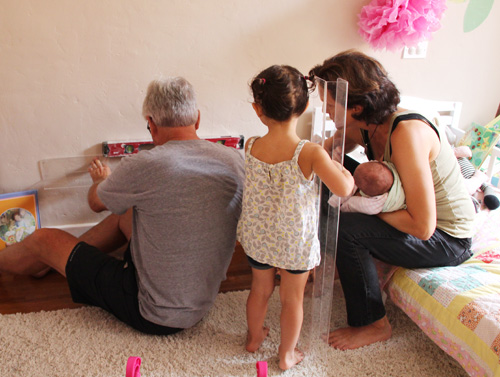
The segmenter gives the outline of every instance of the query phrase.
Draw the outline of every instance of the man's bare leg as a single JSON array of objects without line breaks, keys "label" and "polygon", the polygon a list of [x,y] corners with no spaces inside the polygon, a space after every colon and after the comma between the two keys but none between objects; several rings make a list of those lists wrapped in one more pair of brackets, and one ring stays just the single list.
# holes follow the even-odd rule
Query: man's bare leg
[{"label": "man's bare leg", "polygon": [[66,277],[65,272],[66,263],[71,252],[78,242],[77,238],[62,230],[45,228],[36,230],[36,231],[21,242],[9,246],[0,252],[0,271],[17,274],[28,275],[36,275],[41,273],[49,267],[54,269]]},{"label": "man's bare leg", "polygon": [[391,336],[391,327],[386,315],[383,318],[367,326],[342,328],[335,330],[329,334],[329,344],[333,347],[341,350],[354,349],[362,347],[376,342],[388,340]]},{"label": "man's bare leg", "polygon": [[122,215],[111,214],[79,237],[79,241],[83,241],[91,245],[96,247],[103,252],[108,253],[116,251],[130,240],[132,229],[132,208]]},{"label": "man's bare leg", "polygon": [[78,242],[84,241],[106,252],[110,252],[115,250],[126,243],[130,238],[132,223],[132,213],[130,209],[124,215],[110,215],[98,224],[78,238],[62,230],[45,228],[37,230],[21,242],[9,246],[0,252],[0,272],[5,272],[24,275],[43,276],[51,267],[66,277],[65,268],[69,255]]}]

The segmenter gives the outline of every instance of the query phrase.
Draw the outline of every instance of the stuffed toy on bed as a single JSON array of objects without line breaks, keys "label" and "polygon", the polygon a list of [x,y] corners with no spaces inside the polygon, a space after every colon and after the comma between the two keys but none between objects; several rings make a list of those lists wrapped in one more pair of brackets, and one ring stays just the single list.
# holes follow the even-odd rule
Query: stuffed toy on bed
[{"label": "stuffed toy on bed", "polygon": [[[488,176],[483,172],[475,168],[473,164],[469,160],[472,155],[470,148],[466,146],[459,146],[454,149],[455,155],[457,158],[462,174],[465,179],[467,189],[470,195],[475,199],[472,195],[479,190],[483,192],[484,196],[483,200],[484,204],[488,209],[493,210],[497,209],[500,205],[499,199],[495,193],[494,189],[488,184]],[[476,210],[478,210],[480,206],[475,201]]]}]

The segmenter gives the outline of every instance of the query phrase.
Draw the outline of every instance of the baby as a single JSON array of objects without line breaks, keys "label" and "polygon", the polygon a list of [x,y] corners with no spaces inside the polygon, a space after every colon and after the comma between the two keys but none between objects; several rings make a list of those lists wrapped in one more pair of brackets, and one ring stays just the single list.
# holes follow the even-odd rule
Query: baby
[{"label": "baby", "polygon": [[[358,212],[370,215],[377,214],[381,212],[392,212],[397,210],[406,208],[404,192],[399,176],[395,168],[394,164],[388,162],[372,161],[360,164],[355,170],[353,175],[355,182],[354,188],[350,196],[340,198],[340,210],[346,212]],[[328,203],[334,207],[338,207],[339,197],[332,195]]]}]

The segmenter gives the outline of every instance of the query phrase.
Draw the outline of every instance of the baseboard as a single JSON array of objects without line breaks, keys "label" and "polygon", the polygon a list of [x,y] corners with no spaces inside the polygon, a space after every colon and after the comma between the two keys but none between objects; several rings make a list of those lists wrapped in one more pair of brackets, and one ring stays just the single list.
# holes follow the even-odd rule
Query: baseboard
[{"label": "baseboard", "polygon": [[43,228],[51,228],[60,229],[65,231],[71,234],[76,237],[78,237],[97,224],[98,223],[84,223],[80,224],[70,224],[55,226],[48,226]]}]

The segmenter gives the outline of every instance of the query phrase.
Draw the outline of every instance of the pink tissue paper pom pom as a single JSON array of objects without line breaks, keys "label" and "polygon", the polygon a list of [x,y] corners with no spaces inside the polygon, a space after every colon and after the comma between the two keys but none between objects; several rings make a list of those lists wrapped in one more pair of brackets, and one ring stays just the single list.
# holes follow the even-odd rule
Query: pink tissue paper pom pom
[{"label": "pink tissue paper pom pom", "polygon": [[441,27],[440,20],[443,14],[446,9],[445,0],[372,0],[369,4],[363,7],[359,16],[359,31],[362,37],[375,49],[386,49],[394,51],[405,46],[411,47],[415,46],[422,41],[431,39],[431,33],[436,31]]}]

